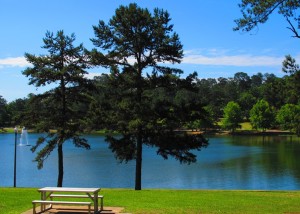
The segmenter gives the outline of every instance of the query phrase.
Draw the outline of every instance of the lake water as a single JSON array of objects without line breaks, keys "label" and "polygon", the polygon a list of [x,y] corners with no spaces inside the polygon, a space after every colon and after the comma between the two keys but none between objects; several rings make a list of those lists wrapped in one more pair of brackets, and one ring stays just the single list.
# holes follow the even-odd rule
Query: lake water
[{"label": "lake water", "polygon": [[[144,147],[143,154],[142,188],[198,189],[237,189],[260,190],[300,190],[300,140],[296,137],[281,136],[263,137],[235,136],[233,137],[213,137],[209,138],[210,145],[205,149],[196,152],[198,159],[196,164],[184,165],[173,159],[165,160],[161,157],[156,155],[155,148]],[[91,150],[76,148],[73,144],[68,142],[64,144],[64,166],[65,170],[63,186],[76,187],[93,187],[97,186],[105,188],[134,188],[135,162],[130,162],[126,164],[118,162],[104,141],[104,137],[95,135],[88,135],[87,138],[91,146]],[[30,146],[17,146],[17,187],[33,187],[56,186],[57,174],[57,151],[54,150],[44,164],[44,168],[40,170],[36,168],[36,163],[32,161],[36,155],[30,151]],[[5,187],[13,186],[14,146],[14,134],[0,134],[0,186]],[[38,134],[28,134],[29,144],[35,144]]]}]

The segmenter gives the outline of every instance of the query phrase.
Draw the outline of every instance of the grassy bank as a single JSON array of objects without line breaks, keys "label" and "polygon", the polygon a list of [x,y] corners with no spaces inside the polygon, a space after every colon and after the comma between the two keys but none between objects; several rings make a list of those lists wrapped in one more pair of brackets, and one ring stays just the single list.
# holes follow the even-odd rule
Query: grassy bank
[{"label": "grassy bank", "polygon": [[[299,204],[300,198],[300,191],[244,191],[202,190],[154,190],[156,189],[138,191],[123,189],[104,189],[100,192],[105,196],[104,203],[105,206],[116,206],[125,208],[124,212],[140,214],[194,213],[282,213],[300,213],[300,208]],[[27,210],[32,208],[31,201],[40,198],[40,196],[36,189],[30,188],[0,188],[0,213],[15,214],[19,214]]]},{"label": "grassy bank", "polygon": [[[90,134],[101,135],[103,136],[107,134],[106,130],[94,130],[90,131],[82,134]],[[0,128],[0,133],[14,133],[15,131],[14,132],[14,127],[6,127],[4,128]],[[28,133],[37,133],[37,131],[33,129],[29,129],[28,131],[27,129]],[[21,134],[22,128],[18,127],[18,134]],[[52,129],[54,130],[50,130],[50,132],[56,132],[56,130]],[[119,134],[116,132],[112,134]]]}]

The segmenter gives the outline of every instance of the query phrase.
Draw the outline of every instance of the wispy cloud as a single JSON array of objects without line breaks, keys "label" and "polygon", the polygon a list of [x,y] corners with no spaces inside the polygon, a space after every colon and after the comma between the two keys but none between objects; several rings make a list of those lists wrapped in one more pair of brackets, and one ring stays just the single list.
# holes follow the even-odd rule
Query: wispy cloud
[{"label": "wispy cloud", "polygon": [[25,67],[30,66],[30,62],[29,64],[24,57],[12,57],[8,58],[0,59],[0,68],[9,67]]},{"label": "wispy cloud", "polygon": [[260,56],[246,55],[221,56],[213,56],[215,57],[200,55],[188,55],[183,58],[182,63],[192,64],[207,65],[229,66],[277,66],[281,65],[284,58],[282,57]]},{"label": "wispy cloud", "polygon": [[222,50],[218,52],[215,48],[211,50],[207,50],[204,54],[203,51],[186,51],[182,63],[191,64],[206,65],[229,66],[280,66],[285,57],[279,56],[262,55],[244,54],[233,54],[226,51]]},{"label": "wispy cloud", "polygon": [[[278,56],[270,55],[262,53],[261,55],[251,54],[245,54],[245,51],[235,50],[237,51],[212,48],[213,49],[208,49],[188,50],[184,52],[184,57],[181,63],[188,64],[201,65],[224,66],[251,66],[249,67],[258,66],[263,66],[267,67],[274,66],[281,66],[285,56]],[[11,57],[9,58],[0,59],[0,68],[11,67],[25,67],[30,66],[30,62],[29,64],[24,57]],[[133,59],[130,58],[128,61],[133,64]],[[300,59],[297,55],[296,60]],[[91,74],[90,77],[91,77],[95,74]]]}]

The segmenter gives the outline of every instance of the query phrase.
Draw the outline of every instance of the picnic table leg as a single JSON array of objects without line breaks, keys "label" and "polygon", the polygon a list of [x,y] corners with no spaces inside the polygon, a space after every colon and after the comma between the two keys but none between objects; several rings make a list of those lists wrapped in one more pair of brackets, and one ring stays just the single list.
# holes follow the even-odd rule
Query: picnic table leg
[{"label": "picnic table leg", "polygon": [[94,195],[94,213],[96,214],[98,211],[98,193],[97,191]]},{"label": "picnic table leg", "polygon": [[[103,202],[104,198],[102,197],[99,199],[101,200],[100,207],[101,212],[103,209]],[[98,207],[99,205],[99,200],[98,202]]]},{"label": "picnic table leg", "polygon": [[33,214],[36,214],[36,207],[34,202],[33,205]]},{"label": "picnic table leg", "polygon": [[[41,192],[41,200],[45,200],[46,196],[46,192]],[[41,204],[41,211],[42,213],[45,209],[45,205],[43,204]]]}]

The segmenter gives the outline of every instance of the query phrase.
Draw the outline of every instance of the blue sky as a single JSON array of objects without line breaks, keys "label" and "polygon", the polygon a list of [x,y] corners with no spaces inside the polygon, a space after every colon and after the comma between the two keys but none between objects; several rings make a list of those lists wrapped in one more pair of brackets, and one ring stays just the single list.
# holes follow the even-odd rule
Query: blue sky
[{"label": "blue sky", "polygon": [[[268,22],[249,33],[235,32],[231,29],[235,26],[234,20],[242,15],[238,7],[239,0],[188,0],[184,1],[156,0],[139,0],[135,1],[125,0],[53,0],[49,1],[37,0],[0,0],[0,24],[1,28],[0,39],[0,95],[9,102],[19,98],[24,98],[30,93],[39,93],[45,90],[41,88],[37,89],[33,86],[28,86],[28,79],[20,73],[29,65],[24,58],[24,52],[39,55],[46,52],[41,48],[46,31],[55,32],[63,29],[67,35],[75,32],[77,44],[82,43],[89,49],[94,48],[89,39],[94,37],[92,26],[98,24],[99,20],[108,21],[114,14],[119,5],[127,5],[132,2],[136,2],[140,7],[147,8],[151,11],[156,7],[168,10],[172,19],[170,23],[174,24],[174,29],[179,35],[184,48],[185,55],[181,64],[175,66],[185,71],[184,76],[197,70],[199,78],[233,77],[236,72],[245,72],[250,76],[259,72],[264,73],[272,73],[279,77],[285,75],[281,70],[281,64],[285,55],[290,54],[296,59],[300,59],[300,53],[298,47],[298,40],[293,38],[283,17],[277,14],[273,14]],[[91,76],[101,74],[103,69],[92,69]]]}]

